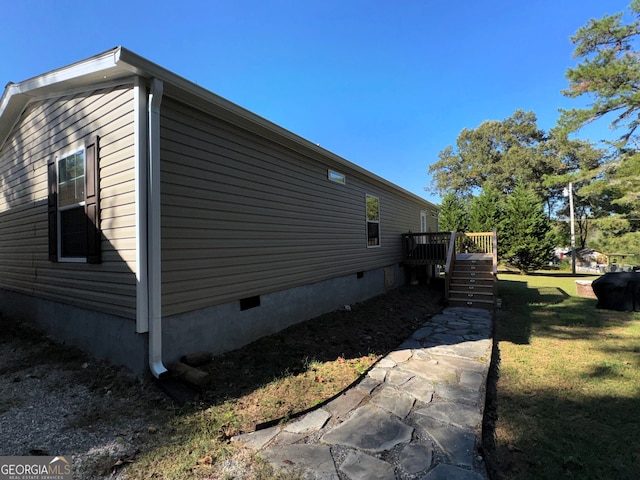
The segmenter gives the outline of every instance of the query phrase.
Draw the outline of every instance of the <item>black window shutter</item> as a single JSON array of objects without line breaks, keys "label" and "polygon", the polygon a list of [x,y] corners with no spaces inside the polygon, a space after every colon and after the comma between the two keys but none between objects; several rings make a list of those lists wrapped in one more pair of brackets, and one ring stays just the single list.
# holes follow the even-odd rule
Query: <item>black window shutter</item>
[{"label": "black window shutter", "polygon": [[87,263],[97,264],[101,262],[101,241],[99,197],[100,188],[99,177],[99,137],[95,136],[85,146],[85,212],[87,219]]},{"label": "black window shutter", "polygon": [[49,162],[47,166],[48,170],[48,250],[49,260],[57,263],[58,259],[57,244],[58,246],[57,235],[57,181],[56,162],[54,158],[53,162]]}]

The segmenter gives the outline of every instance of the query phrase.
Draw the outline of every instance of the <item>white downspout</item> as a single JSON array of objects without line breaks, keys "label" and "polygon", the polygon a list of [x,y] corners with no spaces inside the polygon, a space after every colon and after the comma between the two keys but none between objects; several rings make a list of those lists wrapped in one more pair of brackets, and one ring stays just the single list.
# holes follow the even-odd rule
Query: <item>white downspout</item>
[{"label": "white downspout", "polygon": [[161,278],[161,223],[160,170],[160,108],[163,92],[163,82],[154,78],[151,84],[148,103],[149,113],[148,117],[149,121],[148,131],[149,137],[149,171],[148,194],[148,245],[149,299],[149,366],[152,373],[157,379],[168,372],[162,361],[162,343]]}]

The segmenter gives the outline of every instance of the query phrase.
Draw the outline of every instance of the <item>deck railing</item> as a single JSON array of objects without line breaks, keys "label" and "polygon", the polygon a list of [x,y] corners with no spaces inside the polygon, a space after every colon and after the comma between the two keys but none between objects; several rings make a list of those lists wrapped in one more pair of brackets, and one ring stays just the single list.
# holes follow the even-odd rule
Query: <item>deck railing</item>
[{"label": "deck railing", "polygon": [[407,265],[444,265],[446,262],[448,245],[451,237],[451,232],[423,232],[421,233],[407,233],[402,235],[403,255],[403,263]]},{"label": "deck railing", "polygon": [[445,277],[445,287],[447,298],[449,288],[450,276],[458,254],[487,254],[491,256],[493,265],[493,274],[497,275],[497,234],[495,230],[491,232],[470,233],[450,232],[431,232],[407,233],[402,235],[403,257],[403,263],[410,266],[427,265],[444,265]]},{"label": "deck railing", "polygon": [[456,234],[456,253],[479,253],[492,254],[494,250],[493,232],[483,232],[479,233],[460,233]]}]

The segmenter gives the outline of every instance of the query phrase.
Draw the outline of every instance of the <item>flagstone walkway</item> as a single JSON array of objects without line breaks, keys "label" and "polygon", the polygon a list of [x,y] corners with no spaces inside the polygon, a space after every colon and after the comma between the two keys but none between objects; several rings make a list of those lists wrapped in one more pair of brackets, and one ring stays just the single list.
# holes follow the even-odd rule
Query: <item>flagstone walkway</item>
[{"label": "flagstone walkway", "polygon": [[395,480],[487,480],[486,467],[478,449],[480,444],[486,385],[492,350],[492,317],[489,311],[466,308],[448,308],[427,322],[406,341],[379,361],[358,384],[327,404],[287,424],[237,436],[235,440],[257,450],[258,454],[278,469],[292,469],[302,472],[307,480],[370,480],[374,479]]}]

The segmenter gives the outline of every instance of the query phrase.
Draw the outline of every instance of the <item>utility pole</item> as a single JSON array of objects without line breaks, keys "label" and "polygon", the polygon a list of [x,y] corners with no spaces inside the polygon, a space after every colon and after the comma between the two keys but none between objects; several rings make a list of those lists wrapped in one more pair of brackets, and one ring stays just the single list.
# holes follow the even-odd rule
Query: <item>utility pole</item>
[{"label": "utility pole", "polygon": [[568,190],[570,209],[570,226],[571,238],[572,260],[572,274],[575,275],[576,273],[576,262],[575,239],[574,214],[574,208],[572,186],[572,182],[569,182],[569,186]]}]

